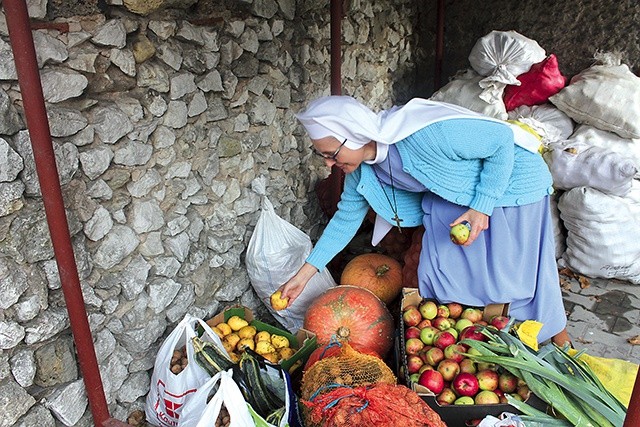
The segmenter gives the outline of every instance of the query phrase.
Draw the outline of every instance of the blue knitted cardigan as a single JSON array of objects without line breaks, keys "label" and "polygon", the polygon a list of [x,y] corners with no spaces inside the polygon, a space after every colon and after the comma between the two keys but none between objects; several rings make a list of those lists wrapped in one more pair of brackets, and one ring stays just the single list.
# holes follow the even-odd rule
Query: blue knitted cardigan
[{"label": "blue knitted cardigan", "polygon": [[[490,215],[495,207],[518,206],[536,202],[553,192],[551,175],[546,164],[540,155],[526,150],[514,144],[512,131],[509,127],[500,123],[478,119],[450,119],[429,125],[395,144],[402,160],[403,170],[421,183],[430,191],[449,201]],[[352,240],[361,225],[370,207],[379,215],[393,225],[394,214],[383,190],[391,195],[391,187],[382,185],[377,179],[371,165],[363,163],[353,172],[346,175],[343,192],[336,212],[328,224],[306,261],[320,270]],[[421,205],[422,193],[405,191],[395,188],[398,216],[403,219],[402,226],[414,227],[422,224],[423,211]]]}]

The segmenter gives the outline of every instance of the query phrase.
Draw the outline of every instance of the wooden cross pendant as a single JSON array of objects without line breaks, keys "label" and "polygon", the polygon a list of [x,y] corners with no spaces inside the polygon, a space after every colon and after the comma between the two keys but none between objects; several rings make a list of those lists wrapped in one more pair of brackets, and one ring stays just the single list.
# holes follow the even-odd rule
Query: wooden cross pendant
[{"label": "wooden cross pendant", "polygon": [[402,231],[401,224],[400,224],[403,220],[400,218],[399,218],[397,213],[394,214],[396,215],[392,218],[396,223],[396,225],[401,235],[402,233]]}]

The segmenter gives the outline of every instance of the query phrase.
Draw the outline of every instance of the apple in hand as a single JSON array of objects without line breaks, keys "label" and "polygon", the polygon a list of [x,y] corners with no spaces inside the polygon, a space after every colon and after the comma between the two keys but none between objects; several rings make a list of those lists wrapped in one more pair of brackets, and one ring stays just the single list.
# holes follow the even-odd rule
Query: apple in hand
[{"label": "apple in hand", "polygon": [[476,376],[470,373],[460,373],[456,375],[451,384],[454,391],[460,396],[473,396],[478,393],[479,387],[478,380]]},{"label": "apple in hand", "polygon": [[450,232],[450,238],[453,243],[460,245],[464,244],[469,239],[471,228],[468,223],[461,223],[455,225],[451,227]]},{"label": "apple in hand", "polygon": [[277,311],[283,310],[287,308],[289,302],[289,298],[282,298],[281,295],[281,291],[279,290],[273,293],[270,297],[270,303],[273,309]]}]

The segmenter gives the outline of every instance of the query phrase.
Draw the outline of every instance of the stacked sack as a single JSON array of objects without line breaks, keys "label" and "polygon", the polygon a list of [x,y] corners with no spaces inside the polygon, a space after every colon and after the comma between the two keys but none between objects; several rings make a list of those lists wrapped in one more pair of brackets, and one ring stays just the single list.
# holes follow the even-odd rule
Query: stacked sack
[{"label": "stacked sack", "polygon": [[556,243],[556,255],[560,265],[591,277],[614,278],[640,284],[640,244],[640,155],[640,79],[611,54],[598,55],[599,64],[588,68],[569,81],[561,74],[556,56],[547,54],[537,43],[513,31],[492,31],[475,44],[469,56],[471,68],[455,76],[449,83],[434,94],[431,99],[455,104],[498,119],[517,121],[536,132],[541,137],[542,151],[552,174],[557,192],[551,203]]}]

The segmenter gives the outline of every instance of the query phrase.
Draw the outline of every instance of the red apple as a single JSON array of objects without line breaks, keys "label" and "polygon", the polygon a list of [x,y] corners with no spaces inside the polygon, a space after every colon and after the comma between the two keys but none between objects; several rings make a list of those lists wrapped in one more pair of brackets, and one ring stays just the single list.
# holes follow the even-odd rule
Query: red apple
[{"label": "red apple", "polygon": [[444,386],[444,380],[442,375],[439,371],[435,370],[425,370],[420,376],[420,377],[417,383],[427,388],[432,392],[437,395],[443,390]]},{"label": "red apple", "polygon": [[421,314],[422,318],[427,319],[434,319],[437,315],[437,305],[434,301],[430,300],[426,300],[421,303],[418,307],[418,309]]},{"label": "red apple", "polygon": [[499,384],[498,386],[500,390],[506,393],[510,393],[514,392],[517,388],[518,382],[518,378],[510,372],[502,372],[499,377]]},{"label": "red apple", "polygon": [[432,326],[433,326],[442,331],[450,328],[455,325],[454,320],[447,317],[439,317],[441,316],[434,318],[432,321]]},{"label": "red apple", "polygon": [[466,348],[461,344],[455,343],[445,347],[443,352],[445,358],[453,360],[460,364],[465,358],[464,352],[466,352]]},{"label": "red apple", "polygon": [[475,373],[478,380],[479,388],[482,390],[487,390],[492,391],[498,388],[499,374],[494,370],[482,370]]},{"label": "red apple", "polygon": [[425,357],[426,363],[427,363],[432,366],[436,366],[445,358],[443,350],[437,347],[433,347],[426,353]]},{"label": "red apple", "polygon": [[452,302],[453,303],[448,303],[447,306],[449,310],[449,317],[456,319],[458,319],[462,313],[463,309],[462,305],[458,303]]},{"label": "red apple", "polygon": [[408,355],[407,358],[407,370],[409,374],[417,373],[424,363],[422,359],[417,355]]},{"label": "red apple", "polygon": [[404,310],[402,317],[404,322],[406,326],[410,327],[411,326],[416,326],[422,320],[422,316],[418,310],[418,309],[414,307],[409,308]]},{"label": "red apple", "polygon": [[488,326],[488,322],[482,319],[475,322],[475,324],[483,326]]},{"label": "red apple", "polygon": [[416,355],[420,352],[419,351],[423,349],[424,345],[424,343],[418,338],[409,338],[405,343],[405,351],[407,355]]},{"label": "red apple", "polygon": [[453,403],[457,398],[456,394],[455,393],[450,387],[444,387],[442,391],[436,396],[436,400],[438,404],[443,405],[448,405],[453,404]]},{"label": "red apple", "polygon": [[474,398],[474,402],[479,405],[484,404],[499,404],[500,400],[499,396],[494,392],[489,390],[481,390]]},{"label": "red apple", "polygon": [[462,372],[466,372],[468,373],[475,374],[477,371],[475,362],[471,359],[469,358],[465,358],[459,363],[461,371]]},{"label": "red apple", "polygon": [[448,346],[456,343],[456,338],[449,332],[445,331],[441,331],[434,336],[433,345],[439,348],[443,350]]},{"label": "red apple", "polygon": [[479,387],[478,381],[475,375],[468,373],[460,373],[452,380],[452,387],[456,394],[460,396],[474,396],[478,393]]},{"label": "red apple", "polygon": [[437,316],[439,317],[443,317],[447,318],[450,316],[450,312],[448,306],[443,304],[437,306]]},{"label": "red apple", "polygon": [[414,326],[409,326],[405,331],[405,340],[407,340],[411,338],[419,338],[420,336],[420,330],[418,327]]},{"label": "red apple", "polygon": [[440,330],[432,326],[430,326],[425,328],[421,329],[420,340],[426,345],[432,345],[436,334],[440,332]]},{"label": "red apple", "polygon": [[415,325],[420,329],[422,329],[426,327],[431,326],[431,320],[429,319],[422,319],[418,325]]},{"label": "red apple", "polygon": [[419,369],[418,373],[422,374],[424,371],[429,370],[435,370],[435,368],[427,363],[424,363],[420,369]]},{"label": "red apple", "polygon": [[481,320],[482,320],[482,312],[481,310],[476,308],[469,307],[465,309],[464,309],[460,317],[463,318],[470,320],[473,323],[475,323]]},{"label": "red apple", "polygon": [[509,317],[498,315],[492,317],[489,323],[492,327],[493,326],[499,330],[501,330],[505,328],[508,324],[510,320]]},{"label": "red apple", "polygon": [[441,373],[444,380],[447,381],[451,381],[459,374],[460,370],[459,364],[453,360],[447,359],[443,359],[437,366],[437,370]]},{"label": "red apple", "polygon": [[470,339],[470,340],[485,341],[487,340],[487,337],[482,333],[480,328],[476,325],[472,325],[462,330],[459,335],[459,340]]}]

